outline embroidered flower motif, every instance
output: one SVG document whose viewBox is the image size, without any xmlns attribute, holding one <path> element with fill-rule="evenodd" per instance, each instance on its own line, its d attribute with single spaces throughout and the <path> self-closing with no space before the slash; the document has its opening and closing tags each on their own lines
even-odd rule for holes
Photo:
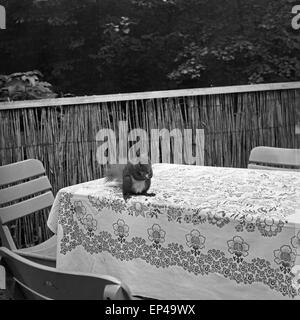
<svg viewBox="0 0 300 320">
<path fill-rule="evenodd" d="M 245 230 L 244 229 L 245 227 L 246 231 L 251 232 L 255 231 L 255 224 L 253 221 L 254 219 L 252 215 L 248 213 L 242 215 L 238 215 L 237 217 L 234 218 L 238 221 L 238 223 L 235 227 L 235 228 L 237 232 L 241 232 Z M 249 212 L 249 210 L 246 211 Z M 245 213 L 245 210 L 244 211 Z"/>
<path fill-rule="evenodd" d="M 186 242 L 189 247 L 193 249 L 191 251 L 195 256 L 198 255 L 200 253 L 200 249 L 204 248 L 204 244 L 206 239 L 205 237 L 201 235 L 199 231 L 194 229 L 190 233 L 186 235 Z"/>
<path fill-rule="evenodd" d="M 258 218 L 256 222 L 258 229 L 263 236 L 271 237 L 276 235 L 281 232 L 284 225 L 283 221 L 280 220 L 276 223 L 274 220 L 274 219 L 267 218 L 263 219 Z"/>
<path fill-rule="evenodd" d="M 243 230 L 243 225 L 244 224 L 240 223 L 236 225 L 235 228 L 237 232 L 242 232 Z"/>
<path fill-rule="evenodd" d="M 239 236 L 235 236 L 232 240 L 227 241 L 228 247 L 228 251 L 232 254 L 234 254 L 234 261 L 235 259 L 238 263 L 243 261 L 243 257 L 247 256 L 249 253 L 248 254 L 249 249 L 249 245 L 240 237 Z"/>
<path fill-rule="evenodd" d="M 148 238 L 149 240 L 154 242 L 153 245 L 157 250 L 162 245 L 159 245 L 165 241 L 165 236 L 166 232 L 163 230 L 161 228 L 158 224 L 154 224 L 151 229 L 150 227 L 148 230 Z"/>
<path fill-rule="evenodd" d="M 247 223 L 246 226 L 246 230 L 249 232 L 254 232 L 255 230 L 255 224 L 253 223 Z"/>
<path fill-rule="evenodd" d="M 252 284 L 254 281 L 254 275 L 250 273 L 247 273 L 245 277 L 245 283 L 247 283 Z"/>
<path fill-rule="evenodd" d="M 224 268 L 223 270 L 223 274 L 225 278 L 227 278 L 231 276 L 231 270 L 227 268 Z"/>
<path fill-rule="evenodd" d="M 150 208 L 149 212 L 147 212 L 147 217 L 153 218 L 155 218 L 153 217 L 158 218 L 159 215 L 162 214 L 163 209 L 158 207 L 153 208 L 151 205 Z"/>
<path fill-rule="evenodd" d="M 296 236 L 292 237 L 291 239 L 291 243 L 293 247 L 297 249 L 298 247 L 300 250 L 300 231 L 299 231 Z"/>
<path fill-rule="evenodd" d="M 82 222 L 82 220 L 86 214 L 86 209 L 83 204 L 81 200 L 78 200 L 74 202 L 74 208 L 76 215 L 77 219 Z"/>
<path fill-rule="evenodd" d="M 210 249 L 208 252 L 211 254 L 213 258 L 217 260 L 221 259 L 224 255 L 225 254 L 221 251 L 217 249 Z"/>
<path fill-rule="evenodd" d="M 287 245 L 283 245 L 280 249 L 274 251 L 274 255 L 275 257 L 274 261 L 279 265 L 281 265 L 280 268 L 284 273 L 290 272 L 291 268 L 292 266 L 293 268 L 296 258 L 296 254 L 292 251 L 291 247 Z"/>
<path fill-rule="evenodd" d="M 192 221 L 193 225 L 197 225 L 197 224 L 201 223 L 201 224 L 206 222 L 206 218 L 205 216 L 198 213 L 194 213 L 192 216 Z"/>
<path fill-rule="evenodd" d="M 272 289 L 274 289 L 275 288 L 277 283 L 276 284 L 276 279 L 272 278 L 268 278 L 267 281 L 268 286 Z"/>
<path fill-rule="evenodd" d="M 184 222 L 186 223 L 190 223 L 192 220 L 192 216 L 187 214 L 184 216 Z"/>
<path fill-rule="evenodd" d="M 214 214 L 210 213 L 208 213 L 208 222 L 214 225 L 215 225 L 220 228 L 224 226 L 224 225 L 229 223 L 230 221 L 228 217 L 226 217 L 226 215 L 224 211 L 221 211 Z"/>
<path fill-rule="evenodd" d="M 141 202 L 137 202 L 133 204 L 133 206 L 137 212 L 141 212 L 143 208 L 144 207 L 145 207 Z"/>
<path fill-rule="evenodd" d="M 93 197 L 95 196 L 88 195 L 88 199 L 89 201 L 92 205 L 92 206 L 96 208 L 99 213 L 107 204 L 105 201 L 101 201 L 98 197 Z"/>
<path fill-rule="evenodd" d="M 137 216 L 142 215 L 140 216 L 144 217 L 146 216 L 146 212 L 150 209 L 147 206 L 140 202 L 135 202 L 129 209 L 129 214 Z"/>
<path fill-rule="evenodd" d="M 137 246 L 141 246 L 145 244 L 146 242 L 146 240 L 140 237 L 136 237 L 132 238 L 133 244 L 134 242 Z"/>
<path fill-rule="evenodd" d="M 85 228 L 90 234 L 97 229 L 97 223 L 96 219 L 93 219 L 93 216 L 90 214 L 89 214 L 83 219 L 82 223 L 84 224 Z"/>
<path fill-rule="evenodd" d="M 259 269 L 264 269 L 268 267 L 269 266 L 269 262 L 264 259 L 259 258 L 255 258 L 254 260 L 253 258 L 253 262 L 255 266 Z"/>
<path fill-rule="evenodd" d="M 238 283 L 242 282 L 243 278 L 242 274 L 238 272 L 234 272 L 232 275 L 234 280 Z"/>
<path fill-rule="evenodd" d="M 182 213 L 180 209 L 172 207 L 169 207 L 167 210 L 168 221 L 175 221 L 181 223 L 182 215 Z"/>
<path fill-rule="evenodd" d="M 114 211 L 118 213 L 122 213 L 124 210 L 124 204 L 123 199 L 113 199 L 115 200 L 110 202 L 111 208 Z"/>
<path fill-rule="evenodd" d="M 288 293 L 288 289 L 287 285 L 281 285 L 280 291 L 285 297 Z"/>
<path fill-rule="evenodd" d="M 114 233 L 117 237 L 118 235 L 118 239 L 120 242 L 124 242 L 125 241 L 125 237 L 128 237 L 129 233 L 129 227 L 125 222 L 123 219 L 118 219 L 118 221 L 117 222 L 113 224 Z"/>
</svg>

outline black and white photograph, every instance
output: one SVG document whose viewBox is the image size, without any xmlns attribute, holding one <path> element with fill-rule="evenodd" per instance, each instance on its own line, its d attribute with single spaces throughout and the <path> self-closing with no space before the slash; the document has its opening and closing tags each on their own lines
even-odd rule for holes
<svg viewBox="0 0 300 320">
<path fill-rule="evenodd" d="M 0 309 L 5 300 L 103 300 L 98 313 L 106 319 L 125 318 L 200 317 L 200 301 L 240 300 L 300 300 L 300 0 L 0 0 Z"/>
</svg>

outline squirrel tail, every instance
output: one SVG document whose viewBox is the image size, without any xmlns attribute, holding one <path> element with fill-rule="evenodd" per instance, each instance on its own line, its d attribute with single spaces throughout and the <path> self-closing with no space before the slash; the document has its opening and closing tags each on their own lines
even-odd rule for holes
<svg viewBox="0 0 300 320">
<path fill-rule="evenodd" d="M 106 182 L 114 186 L 122 186 L 123 182 L 123 171 L 126 165 L 119 164 L 115 164 L 113 165 L 109 165 L 106 170 L 104 175 L 105 177 Z"/>
</svg>

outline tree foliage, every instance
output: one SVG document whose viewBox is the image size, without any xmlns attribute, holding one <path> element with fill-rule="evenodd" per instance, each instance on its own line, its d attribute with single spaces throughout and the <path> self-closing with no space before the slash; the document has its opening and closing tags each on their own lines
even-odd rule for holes
<svg viewBox="0 0 300 320">
<path fill-rule="evenodd" d="M 25 70 L 41 70 L 49 81 L 55 85 L 55 91 L 82 95 L 183 88 L 270 82 L 293 81 L 300 79 L 300 33 L 291 28 L 292 10 L 293 3 L 285 0 L 22 0 L 7 0 L 1 2 L 7 7 L 7 30 L 1 35 L 0 58 L 6 63 L 0 68 L 0 73 L 7 74 Z"/>
<path fill-rule="evenodd" d="M 52 91 L 52 85 L 48 82 L 42 80 L 43 76 L 42 73 L 35 69 L 34 71 L 13 73 L 9 75 L 0 75 L 0 101 L 26 100 L 53 98 L 57 97 L 57 94 Z"/>
</svg>

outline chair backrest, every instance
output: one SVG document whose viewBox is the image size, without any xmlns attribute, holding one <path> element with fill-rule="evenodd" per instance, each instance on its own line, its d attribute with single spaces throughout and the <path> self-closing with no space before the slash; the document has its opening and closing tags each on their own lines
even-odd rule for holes
<svg viewBox="0 0 300 320">
<path fill-rule="evenodd" d="M 3 245 L 13 250 L 17 248 L 16 247 L 7 225 L 10 222 L 27 215 L 49 207 L 53 204 L 54 198 L 48 178 L 45 174 L 45 170 L 42 163 L 38 160 L 34 159 L 31 159 L 6 165 L 0 167 L 0 233 Z"/>
<path fill-rule="evenodd" d="M 1 264 L 3 264 L 9 277 L 11 282 L 10 287 L 10 292 L 15 299 L 53 300 L 132 300 L 131 292 L 127 286 L 114 277 L 75 272 L 65 272 L 33 262 L 16 254 L 7 248 L 1 247 L 0 252 Z"/>
<path fill-rule="evenodd" d="M 248 168 L 253 169 L 258 169 L 279 170 L 300 171 L 300 149 L 296 149 L 278 148 L 261 146 L 259 147 L 252 148 L 249 159 Z"/>
</svg>

